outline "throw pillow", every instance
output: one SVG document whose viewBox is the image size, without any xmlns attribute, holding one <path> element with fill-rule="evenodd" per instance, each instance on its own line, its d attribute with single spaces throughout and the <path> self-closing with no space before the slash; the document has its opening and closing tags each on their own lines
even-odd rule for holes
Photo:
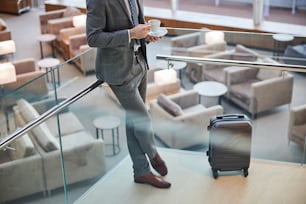
<svg viewBox="0 0 306 204">
<path fill-rule="evenodd" d="M 235 49 L 235 53 L 233 57 L 232 56 L 233 60 L 252 61 L 256 61 L 258 56 L 258 54 L 254 51 L 242 45 L 238 44 L 239 45 L 236 45 Z"/>
<path fill-rule="evenodd" d="M 15 160 L 23 158 L 34 154 L 35 151 L 33 142 L 32 141 L 27 133 L 25 134 L 11 143 L 10 147 L 11 147 L 15 149 L 14 151 L 9 151 L 9 153 L 11 160 Z"/>
<path fill-rule="evenodd" d="M 33 134 L 36 140 L 43 149 L 47 152 L 59 149 L 59 145 L 56 139 L 52 134 L 45 123 L 42 123 L 31 131 Z M 36 110 L 30 103 L 23 99 L 17 100 L 17 104 L 19 108 L 19 110 L 22 116 L 26 121 L 27 122 L 29 122 L 39 117 L 39 113 Z"/>
<path fill-rule="evenodd" d="M 279 70 L 265 69 L 259 69 L 259 71 L 257 75 L 257 78 L 260 80 L 266 80 L 271 78 L 275 78 L 281 76 L 281 72 Z"/>
<path fill-rule="evenodd" d="M 50 152 L 59 149 L 59 144 L 56 138 L 54 137 L 49 129 L 45 123 L 43 123 L 33 129 L 32 132 L 40 146 L 47 152 Z"/>
<path fill-rule="evenodd" d="M 179 116 L 183 114 L 183 112 L 180 106 L 171 100 L 165 95 L 164 94 L 160 94 L 157 99 L 157 103 L 166 111 L 170 114 L 174 116 Z"/>
<path fill-rule="evenodd" d="M 21 99 L 17 101 L 17 105 L 22 116 L 25 120 L 27 122 L 29 122 L 39 117 L 39 114 L 35 109 L 30 103 L 23 99 Z"/>
</svg>

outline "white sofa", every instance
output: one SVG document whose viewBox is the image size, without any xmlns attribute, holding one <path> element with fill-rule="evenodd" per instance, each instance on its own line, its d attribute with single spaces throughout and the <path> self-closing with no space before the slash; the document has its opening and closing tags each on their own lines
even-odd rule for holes
<svg viewBox="0 0 306 204">
<path fill-rule="evenodd" d="M 28 134 L 26 134 L 16 140 L 9 145 L 11 148 L 15 148 L 15 151 L 9 150 L 4 151 L 0 150 L 0 184 L 1 188 L 0 193 L 0 203 L 4 203 L 8 201 L 14 200 L 25 196 L 30 195 L 41 192 L 45 190 L 42 159 L 40 155 L 36 150 L 33 143 L 30 138 Z"/>
<path fill-rule="evenodd" d="M 75 115 L 67 109 L 61 112 L 59 115 L 62 145 L 67 180 L 67 184 L 77 183 L 76 182 L 101 176 L 105 173 L 104 143 L 101 139 L 97 140 L 87 131 Z M 63 186 L 63 180 L 61 164 L 61 158 L 59 138 L 57 122 L 57 117 L 53 116 L 29 132 L 30 137 L 38 154 L 41 158 L 42 166 L 41 170 L 44 178 L 44 190 L 50 192 L 52 190 Z M 23 99 L 19 99 L 14 109 L 16 124 L 21 127 L 33 120 L 48 109 L 55 104 L 51 100 L 37 103 L 33 105 Z"/>
</svg>

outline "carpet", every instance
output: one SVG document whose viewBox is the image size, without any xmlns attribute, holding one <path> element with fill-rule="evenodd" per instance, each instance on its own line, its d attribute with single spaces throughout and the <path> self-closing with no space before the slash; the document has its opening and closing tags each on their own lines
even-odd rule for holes
<svg viewBox="0 0 306 204">
<path fill-rule="evenodd" d="M 249 176 L 245 178 L 240 172 L 222 172 L 217 179 L 213 179 L 210 167 L 205 154 L 179 150 L 160 149 L 160 153 L 167 162 L 169 170 L 169 174 L 164 178 L 172 183 L 171 189 L 158 189 L 147 185 L 134 183 L 132 175 L 131 161 L 128 156 L 124 159 L 111 171 L 93 186 L 79 199 L 74 203 L 81 204 L 94 204 L 102 202 L 115 204 L 130 203 L 137 204 L 170 203 L 183 204 L 187 203 L 198 204 L 208 203 L 213 204 L 227 203 L 228 204 L 239 204 L 258 203 L 262 204 L 283 203 L 305 204 L 306 200 L 306 195 L 304 191 L 306 187 L 306 170 L 297 164 L 267 161 L 252 159 L 249 171 Z"/>
</svg>

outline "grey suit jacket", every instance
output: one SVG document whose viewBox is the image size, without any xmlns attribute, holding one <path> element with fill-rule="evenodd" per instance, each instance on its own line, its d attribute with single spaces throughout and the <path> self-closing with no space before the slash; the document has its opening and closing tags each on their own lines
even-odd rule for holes
<svg viewBox="0 0 306 204">
<path fill-rule="evenodd" d="M 87 22 L 86 26 L 87 40 L 90 47 L 97 47 L 96 68 L 96 74 L 97 78 L 113 85 L 119 85 L 133 77 L 133 73 L 131 71 L 133 60 L 133 56 L 134 52 L 132 47 L 129 42 L 128 30 L 133 27 L 131 18 L 125 2 L 124 0 L 86 0 L 87 4 Z M 143 0 L 139 0 L 139 22 L 144 23 L 145 21 L 143 15 Z M 146 51 L 145 40 L 141 39 L 141 49 L 146 59 Z"/>
</svg>

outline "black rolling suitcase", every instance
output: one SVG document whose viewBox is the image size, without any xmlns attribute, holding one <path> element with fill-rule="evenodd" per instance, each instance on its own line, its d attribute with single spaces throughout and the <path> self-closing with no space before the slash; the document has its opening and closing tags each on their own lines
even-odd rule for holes
<svg viewBox="0 0 306 204">
<path fill-rule="evenodd" d="M 208 127 L 209 133 L 209 147 L 207 152 L 208 160 L 211 166 L 214 179 L 218 177 L 218 171 L 235 171 L 242 170 L 246 178 L 248 175 L 248 170 L 250 162 L 251 143 L 252 129 L 252 123 L 250 119 L 245 115 L 241 114 L 230 114 L 226 115 L 221 115 L 211 118 L 210 123 Z"/>
</svg>

